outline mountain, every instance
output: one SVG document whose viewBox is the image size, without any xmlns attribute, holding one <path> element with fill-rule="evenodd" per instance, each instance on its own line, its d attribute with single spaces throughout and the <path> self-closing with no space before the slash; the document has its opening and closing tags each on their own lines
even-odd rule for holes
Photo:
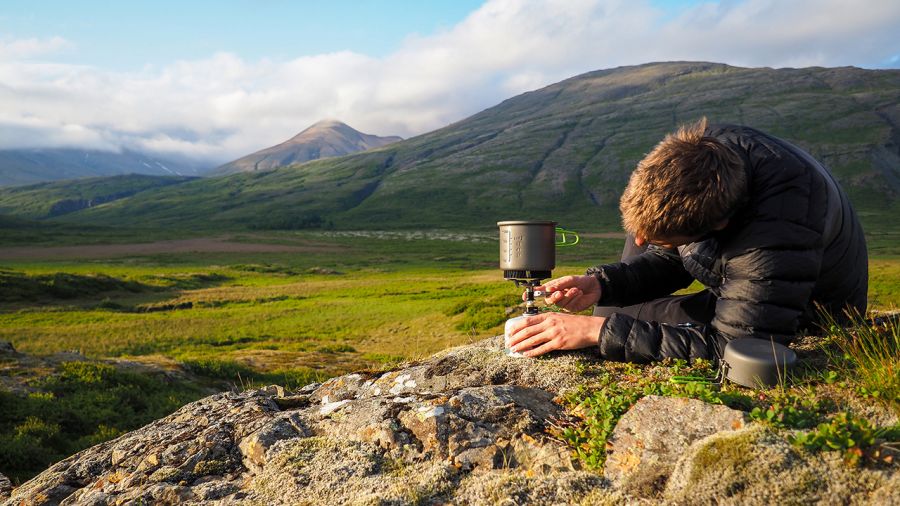
<svg viewBox="0 0 900 506">
<path fill-rule="evenodd" d="M 382 137 L 362 133 L 339 121 L 333 120 L 323 120 L 311 126 L 292 138 L 282 143 L 256 152 L 216 168 L 210 175 L 224 175 L 242 172 L 250 172 L 268 170 L 283 166 L 324 158 L 340 156 L 383 146 L 403 140 L 398 136 Z"/>
<path fill-rule="evenodd" d="M 0 186 L 7 186 L 31 184 L 40 182 L 88 177 L 120 175 L 129 173 L 168 176 L 199 175 L 206 167 L 199 163 L 171 158 L 164 158 L 127 150 L 119 152 L 72 149 L 14 149 L 0 151 Z"/>
<path fill-rule="evenodd" d="M 186 182 L 196 178 L 180 176 L 157 176 L 130 174 L 125 175 L 46 182 L 31 185 L 0 188 L 0 216 L 14 214 L 19 218 L 36 219 L 58 216 L 132 196 L 140 192 Z"/>
<path fill-rule="evenodd" d="M 855 68 L 812 68 L 796 69 L 740 68 L 717 63 L 673 62 L 642 65 L 590 72 L 510 99 L 453 125 L 375 150 L 266 171 L 197 180 L 152 190 L 53 219 L 95 224 L 209 228 L 305 228 L 330 225 L 340 228 L 457 227 L 490 227 L 500 219 L 554 219 L 568 226 L 613 230 L 619 227 L 617 200 L 635 164 L 666 133 L 705 114 L 712 122 L 734 122 L 750 125 L 797 143 L 829 166 L 851 195 L 867 226 L 891 227 L 900 188 L 900 70 L 866 70 Z"/>
</svg>

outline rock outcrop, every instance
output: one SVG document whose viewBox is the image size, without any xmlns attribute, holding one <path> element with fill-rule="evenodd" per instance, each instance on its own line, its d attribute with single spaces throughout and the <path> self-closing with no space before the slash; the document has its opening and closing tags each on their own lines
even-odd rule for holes
<svg viewBox="0 0 900 506">
<path fill-rule="evenodd" d="M 711 435 L 743 428 L 747 421 L 746 413 L 720 405 L 713 405 L 695 399 L 648 396 L 638 401 L 619 421 L 609 439 L 607 460 L 604 469 L 604 474 L 611 484 L 637 496 L 654 496 L 664 485 L 679 459 L 692 443 Z"/>
<path fill-rule="evenodd" d="M 0 473 L 0 500 L 4 500 L 8 498 L 12 491 L 12 484 L 10 480 L 4 475 Z"/>
<path fill-rule="evenodd" d="M 13 491 L 5 504 L 497 504 L 608 504 L 650 500 L 680 504 L 809 502 L 862 503 L 897 500 L 899 482 L 897 469 L 850 469 L 832 455 L 810 455 L 787 444 L 783 436 L 756 424 L 748 424 L 743 413 L 693 400 L 646 397 L 624 416 L 613 434 L 606 477 L 582 468 L 570 458 L 570 448 L 551 437 L 546 429 L 566 416 L 557 401 L 558 394 L 585 382 L 584 370 L 604 367 L 587 353 L 568 353 L 537 360 L 507 357 L 500 338 L 495 338 L 444 352 L 394 371 L 354 373 L 292 391 L 274 386 L 252 391 L 218 394 L 189 404 L 166 418 L 65 459 Z"/>
</svg>

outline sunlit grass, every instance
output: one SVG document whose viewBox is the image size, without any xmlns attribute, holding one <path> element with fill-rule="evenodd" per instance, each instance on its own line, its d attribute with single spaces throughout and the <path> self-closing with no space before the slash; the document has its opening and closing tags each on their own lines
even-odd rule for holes
<svg viewBox="0 0 900 506">
<path fill-rule="evenodd" d="M 3 266 L 28 276 L 47 276 L 60 272 L 84 276 L 102 275 L 147 287 L 136 292 L 118 291 L 76 298 L 16 302 L 0 306 L 0 340 L 9 340 L 21 351 L 42 354 L 75 349 L 90 356 L 165 357 L 179 361 L 222 359 L 263 372 L 302 368 L 335 374 L 361 367 L 426 356 L 442 349 L 500 333 L 508 312 L 514 312 L 519 292 L 496 268 L 496 243 L 485 242 L 478 233 L 468 244 L 465 235 L 439 234 L 423 238 L 414 232 L 393 235 L 282 233 L 269 234 L 271 239 L 287 244 L 325 243 L 341 253 L 177 254 L 70 262 L 10 262 Z M 587 237 L 583 245 L 562 252 L 554 275 L 579 274 L 589 265 L 616 259 L 622 240 Z M 876 308 L 900 304 L 900 258 L 888 257 L 871 260 L 870 299 Z"/>
<path fill-rule="evenodd" d="M 828 335 L 822 346 L 828 355 L 831 363 L 856 385 L 864 395 L 882 400 L 900 415 L 900 315 L 894 314 L 890 316 L 866 320 L 856 314 L 852 326 L 837 325 L 832 317 L 825 316 Z"/>
</svg>

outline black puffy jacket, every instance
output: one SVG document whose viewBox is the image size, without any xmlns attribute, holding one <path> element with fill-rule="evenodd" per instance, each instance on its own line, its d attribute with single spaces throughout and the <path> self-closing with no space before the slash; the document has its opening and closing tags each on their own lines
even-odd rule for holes
<svg viewBox="0 0 900 506">
<path fill-rule="evenodd" d="M 589 270 L 600 282 L 602 295 L 598 306 L 627 306 L 670 294 L 697 279 L 716 297 L 714 317 L 708 326 L 683 326 L 638 320 L 623 314 L 613 314 L 605 323 L 599 339 L 600 355 L 614 361 L 647 362 L 667 358 L 715 358 L 729 340 L 748 337 L 770 339 L 787 345 L 799 329 L 815 321 L 818 304 L 840 320 L 846 307 L 865 312 L 868 276 L 866 244 L 860 223 L 847 197 L 827 170 L 802 150 L 785 141 L 747 127 L 726 125 L 709 127 L 707 133 L 734 149 L 744 159 L 749 185 L 749 202 L 731 218 L 727 227 L 704 240 L 678 247 L 678 254 L 653 247 L 627 263 L 606 264 Z"/>
</svg>

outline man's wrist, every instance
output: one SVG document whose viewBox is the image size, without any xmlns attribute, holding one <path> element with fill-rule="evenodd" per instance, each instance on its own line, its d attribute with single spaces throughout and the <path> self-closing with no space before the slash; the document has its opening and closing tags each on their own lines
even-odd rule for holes
<svg viewBox="0 0 900 506">
<path fill-rule="evenodd" d="M 600 316 L 596 317 L 602 320 L 598 333 L 597 331 L 597 335 L 596 342 L 595 344 L 599 347 L 601 342 L 604 331 L 605 330 L 608 319 L 607 317 L 598 317 Z"/>
<path fill-rule="evenodd" d="M 598 295 L 597 300 L 593 302 L 595 305 L 599 305 L 605 294 L 606 288 L 606 284 L 605 282 L 607 278 L 602 266 L 595 266 L 587 269 L 586 273 L 585 275 L 593 278 L 593 283 L 596 283 L 596 288 Z"/>
</svg>

